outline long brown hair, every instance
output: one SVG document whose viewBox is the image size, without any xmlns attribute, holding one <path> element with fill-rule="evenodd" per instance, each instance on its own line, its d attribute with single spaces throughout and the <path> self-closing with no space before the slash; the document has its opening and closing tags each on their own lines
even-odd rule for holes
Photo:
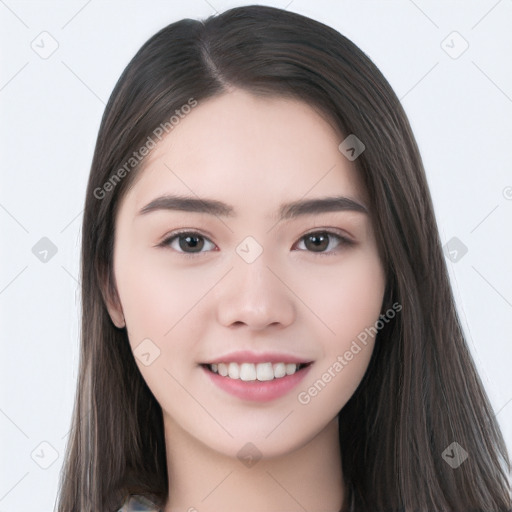
<svg viewBox="0 0 512 512">
<path fill-rule="evenodd" d="M 344 135 L 355 134 L 366 146 L 355 162 L 369 193 L 373 225 L 388 281 L 383 310 L 398 302 L 403 311 L 379 332 L 368 370 L 357 390 L 339 414 L 342 469 L 347 488 L 344 511 L 472 511 L 505 512 L 511 508 L 508 453 L 497 422 L 469 352 L 456 310 L 421 157 L 405 112 L 388 82 L 369 58 L 356 45 L 330 27 L 300 15 L 267 6 L 237 7 L 203 21 L 185 19 L 169 25 L 150 38 L 131 60 L 113 90 L 101 122 L 88 183 L 83 221 L 81 264 L 82 314 L 79 372 L 74 410 L 59 494 L 58 512 L 116 511 L 129 494 L 146 494 L 162 507 L 169 498 L 162 411 L 137 368 L 125 329 L 116 328 L 105 306 L 106 297 L 119 301 L 113 276 L 113 248 L 115 217 L 120 201 L 143 165 L 130 159 L 182 106 L 222 94 L 229 88 L 240 88 L 256 94 L 298 98 L 322 112 Z M 442 454 L 461 447 L 470 457 L 454 469 Z"/>
</svg>

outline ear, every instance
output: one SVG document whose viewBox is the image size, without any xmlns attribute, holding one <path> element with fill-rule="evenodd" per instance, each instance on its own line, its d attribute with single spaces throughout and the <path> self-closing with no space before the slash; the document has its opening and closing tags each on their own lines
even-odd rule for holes
<svg viewBox="0 0 512 512">
<path fill-rule="evenodd" d="M 120 329 L 125 327 L 126 324 L 122 307 L 118 295 L 115 285 L 112 285 L 107 277 L 103 282 L 102 291 L 103 298 L 108 311 L 110 317 L 115 326 Z"/>
<path fill-rule="evenodd" d="M 122 308 L 118 301 L 114 302 L 110 301 L 106 301 L 107 309 L 112 321 L 117 328 L 122 329 L 126 325 Z"/>
</svg>

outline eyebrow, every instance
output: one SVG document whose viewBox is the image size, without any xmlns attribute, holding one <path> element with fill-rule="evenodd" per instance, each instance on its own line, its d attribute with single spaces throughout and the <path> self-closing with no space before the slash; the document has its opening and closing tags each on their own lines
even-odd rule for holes
<svg viewBox="0 0 512 512">
<path fill-rule="evenodd" d="M 208 214 L 223 217 L 235 217 L 235 211 L 232 206 L 214 199 L 198 198 L 186 196 L 164 195 L 154 199 L 138 211 L 138 215 L 144 215 L 154 211 L 165 210 L 173 210 Z M 352 199 L 342 196 L 333 196 L 331 197 L 317 198 L 306 200 L 300 200 L 280 205 L 278 212 L 278 220 L 284 220 L 294 218 L 299 216 L 338 211 L 353 211 L 368 214 L 368 209 L 362 204 Z"/>
</svg>

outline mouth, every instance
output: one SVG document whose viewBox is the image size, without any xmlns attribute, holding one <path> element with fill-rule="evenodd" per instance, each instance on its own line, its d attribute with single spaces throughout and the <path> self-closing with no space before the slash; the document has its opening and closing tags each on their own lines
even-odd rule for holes
<svg viewBox="0 0 512 512">
<path fill-rule="evenodd" d="M 300 372 L 311 365 L 313 362 L 302 362 L 298 363 L 292 362 L 269 362 L 252 363 L 250 362 L 233 362 L 205 363 L 201 364 L 206 370 L 212 373 L 228 379 L 244 381 L 245 382 L 255 381 L 264 382 L 282 379 Z"/>
<path fill-rule="evenodd" d="M 206 382 L 211 383 L 216 388 L 247 403 L 264 402 L 271 402 L 287 395 L 306 377 L 314 363 L 314 361 L 301 358 L 289 353 L 282 352 L 278 353 L 273 351 L 257 353 L 249 350 L 240 350 L 235 352 L 225 353 L 198 365 L 207 378 Z"/>
</svg>

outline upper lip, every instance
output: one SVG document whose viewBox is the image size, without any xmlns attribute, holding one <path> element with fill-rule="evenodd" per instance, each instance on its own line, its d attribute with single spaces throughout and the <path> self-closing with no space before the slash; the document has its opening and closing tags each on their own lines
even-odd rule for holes
<svg viewBox="0 0 512 512">
<path fill-rule="evenodd" d="M 268 362 L 273 363 L 279 363 L 281 362 L 288 363 L 304 364 L 312 362 L 310 360 L 284 353 L 272 352 L 264 352 L 258 353 L 251 351 L 235 351 L 237 352 L 232 352 L 203 363 L 204 364 L 214 364 L 230 362 L 240 363 L 264 363 Z"/>
</svg>

